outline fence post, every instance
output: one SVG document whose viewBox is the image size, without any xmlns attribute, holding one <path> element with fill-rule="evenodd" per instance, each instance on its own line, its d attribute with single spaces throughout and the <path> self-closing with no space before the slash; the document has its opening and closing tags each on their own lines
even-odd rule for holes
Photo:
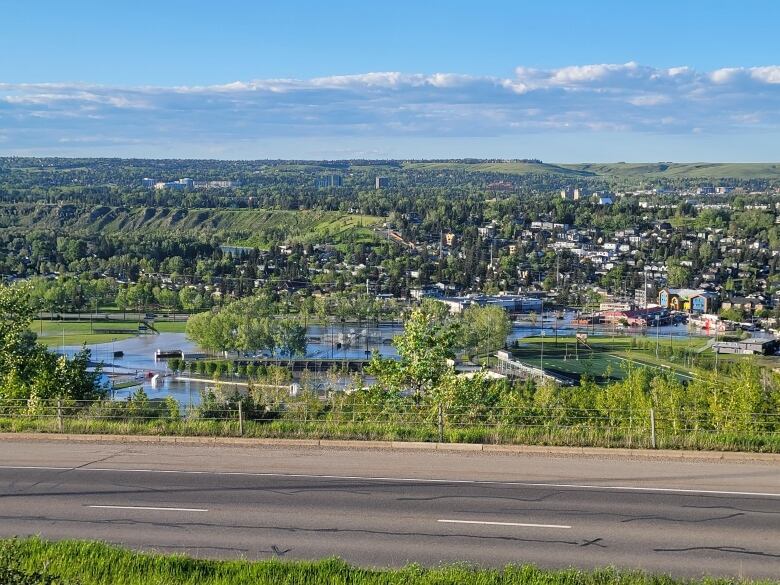
<svg viewBox="0 0 780 585">
<path fill-rule="evenodd" d="M 244 431 L 244 423 L 243 418 L 242 403 L 240 400 L 238 403 L 238 415 L 239 431 L 239 435 L 243 437 Z"/>
<path fill-rule="evenodd" d="M 650 419 L 651 441 L 651 447 L 656 450 L 656 432 L 655 413 L 654 408 L 650 408 Z"/>
<path fill-rule="evenodd" d="M 438 437 L 439 443 L 444 443 L 444 424 L 443 405 L 439 402 L 438 409 Z"/>
<path fill-rule="evenodd" d="M 57 399 L 57 418 L 58 432 L 63 434 L 64 429 L 63 420 L 62 403 L 61 399 Z"/>
</svg>

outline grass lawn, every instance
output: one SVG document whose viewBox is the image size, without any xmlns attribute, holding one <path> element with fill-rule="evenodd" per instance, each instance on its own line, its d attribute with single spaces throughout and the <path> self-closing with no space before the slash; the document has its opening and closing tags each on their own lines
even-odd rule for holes
<svg viewBox="0 0 780 585">
<path fill-rule="evenodd" d="M 186 321 L 181 320 L 177 321 L 155 321 L 154 325 L 157 330 L 162 333 L 184 333 L 186 328 Z"/>
<path fill-rule="evenodd" d="M 37 334 L 39 340 L 47 346 L 55 348 L 63 344 L 67 346 L 81 345 L 85 344 L 90 345 L 126 339 L 134 336 L 136 334 L 122 333 L 105 333 L 99 331 L 107 329 L 128 330 L 137 330 L 138 325 L 137 321 L 99 322 L 92 324 L 88 321 L 61 321 L 35 320 L 31 325 L 30 329 Z"/>
<path fill-rule="evenodd" d="M 317 561 L 262 560 L 258 561 L 239 560 L 221 561 L 196 559 L 182 555 L 142 554 L 96 542 L 71 541 L 49 542 L 36 538 L 0 541 L 0 577 L 6 575 L 9 582 L 22 584 L 43 583 L 46 575 L 62 585 L 114 585 L 176 585 L 180 584 L 215 585 L 311 584 L 394 585 L 410 584 L 439 585 L 474 583 L 486 585 L 696 585 L 705 582 L 709 585 L 746 584 L 750 581 L 732 579 L 678 580 L 671 577 L 610 569 L 587 571 L 572 569 L 555 570 L 541 569 L 531 565 L 508 566 L 502 569 L 485 569 L 463 565 L 428 568 L 412 565 L 399 569 L 367 569 L 355 567 L 335 558 Z M 768 585 L 777 585 L 778 581 L 762 581 Z"/>
<path fill-rule="evenodd" d="M 56 348 L 63 344 L 67 346 L 82 345 L 91 345 L 127 339 L 138 335 L 138 321 L 134 320 L 120 321 L 96 321 L 92 324 L 89 320 L 83 321 L 34 320 L 30 329 L 37 334 L 39 340 L 49 347 Z M 186 328 L 186 321 L 157 321 L 154 325 L 157 330 L 162 333 L 184 333 Z M 121 331 L 127 330 L 129 333 L 117 333 L 105 332 L 110 329 Z"/>
</svg>

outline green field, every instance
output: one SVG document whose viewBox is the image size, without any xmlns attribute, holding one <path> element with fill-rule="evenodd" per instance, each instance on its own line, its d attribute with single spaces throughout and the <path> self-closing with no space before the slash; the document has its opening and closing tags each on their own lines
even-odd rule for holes
<svg viewBox="0 0 780 585">
<path fill-rule="evenodd" d="M 679 580 L 666 576 L 609 569 L 586 571 L 574 569 L 555 570 L 541 569 L 531 565 L 518 565 L 497 569 L 483 569 L 465 565 L 428 568 L 412 565 L 399 569 L 367 569 L 355 567 L 335 558 L 318 561 L 248 560 L 217 561 L 196 559 L 180 555 L 143 554 L 96 542 L 70 541 L 48 542 L 35 538 L 0 541 L 0 582 L 22 585 L 36 585 L 46 583 L 65 585 L 178 585 L 270 585 L 285 584 L 316 585 L 451 585 L 469 584 L 490 585 L 659 585 L 726 585 L 747 584 L 751 581 L 729 579 Z M 778 581 L 761 581 L 767 585 L 777 585 Z"/>
<path fill-rule="evenodd" d="M 92 323 L 88 321 L 66 321 L 34 320 L 30 328 L 37 335 L 38 340 L 49 347 L 56 348 L 63 345 L 70 346 L 85 345 L 89 346 L 104 343 L 109 343 L 113 340 L 117 341 L 130 338 L 140 334 L 137 321 L 96 321 Z M 186 321 L 171 322 L 167 321 L 155 322 L 155 328 L 160 332 L 184 332 L 186 327 Z M 134 333 L 118 333 L 100 332 L 107 329 L 127 330 Z"/>
<path fill-rule="evenodd" d="M 654 348 L 655 338 L 650 334 L 646 338 L 651 345 L 651 349 L 639 349 L 632 346 L 632 336 L 591 336 L 587 342 L 590 347 L 577 343 L 574 337 L 544 337 L 532 337 L 521 339 L 519 347 L 511 351 L 518 361 L 539 368 L 542 355 L 541 346 L 544 343 L 543 368 L 552 373 L 578 380 L 585 374 L 600 382 L 605 382 L 623 379 L 629 366 L 644 366 L 673 371 L 681 378 L 688 379 L 695 376 L 695 372 L 681 364 L 660 357 L 656 359 Z M 687 348 L 702 349 L 708 341 L 702 338 L 670 339 L 661 337 L 658 341 L 659 345 L 672 346 L 677 349 Z"/>
<path fill-rule="evenodd" d="M 91 345 L 110 342 L 115 340 L 128 339 L 136 334 L 123 334 L 99 333 L 101 329 L 129 329 L 137 330 L 138 321 L 126 322 L 113 322 L 109 323 L 96 321 L 93 325 L 88 321 L 61 321 L 35 320 L 31 325 L 30 329 L 37 334 L 38 340 L 50 347 L 56 348 L 62 345 L 70 346 L 79 345 Z"/>
<path fill-rule="evenodd" d="M 186 329 L 186 321 L 181 320 L 177 321 L 155 321 L 154 325 L 157 330 L 161 333 L 184 333 Z"/>
</svg>

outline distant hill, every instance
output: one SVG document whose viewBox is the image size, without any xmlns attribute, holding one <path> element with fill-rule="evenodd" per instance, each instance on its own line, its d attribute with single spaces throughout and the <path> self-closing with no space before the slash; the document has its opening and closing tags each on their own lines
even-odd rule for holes
<svg viewBox="0 0 780 585">
<path fill-rule="evenodd" d="M 569 164 L 560 166 L 574 170 L 593 173 L 600 176 L 661 178 L 666 177 L 670 178 L 733 179 L 763 179 L 780 178 L 780 163 L 612 163 L 604 164 L 600 163 L 586 164 Z"/>
<path fill-rule="evenodd" d="M 431 171 L 437 171 L 453 170 L 480 173 L 493 173 L 519 175 L 550 174 L 577 177 L 588 177 L 597 176 L 596 172 L 583 169 L 578 169 L 571 166 L 532 162 L 426 162 L 419 162 L 405 163 L 402 168 L 406 170 Z"/>
<path fill-rule="evenodd" d="M 641 178 L 738 179 L 767 179 L 780 178 L 780 163 L 595 163 L 557 164 L 537 162 L 483 162 L 477 161 L 425 162 L 404 163 L 403 169 L 426 171 L 446 170 L 481 173 L 494 173 L 516 175 L 545 174 L 586 178 L 590 177 Z"/>
</svg>

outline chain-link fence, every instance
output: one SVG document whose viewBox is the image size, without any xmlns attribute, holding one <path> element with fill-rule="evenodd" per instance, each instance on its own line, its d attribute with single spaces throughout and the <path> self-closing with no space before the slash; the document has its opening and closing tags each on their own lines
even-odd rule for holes
<svg viewBox="0 0 780 585">
<path fill-rule="evenodd" d="M 303 400 L 271 405 L 258 405 L 250 401 L 213 402 L 185 408 L 172 398 L 164 400 L 0 400 L 0 430 L 12 431 L 158 434 L 192 435 L 413 440 L 444 442 L 502 443 L 617 447 L 718 449 L 780 452 L 780 413 L 725 412 L 718 416 L 686 409 L 679 410 L 651 409 L 644 411 L 581 409 L 566 407 L 492 407 L 477 405 L 458 406 L 427 403 L 417 404 L 341 405 L 314 400 Z"/>
</svg>

